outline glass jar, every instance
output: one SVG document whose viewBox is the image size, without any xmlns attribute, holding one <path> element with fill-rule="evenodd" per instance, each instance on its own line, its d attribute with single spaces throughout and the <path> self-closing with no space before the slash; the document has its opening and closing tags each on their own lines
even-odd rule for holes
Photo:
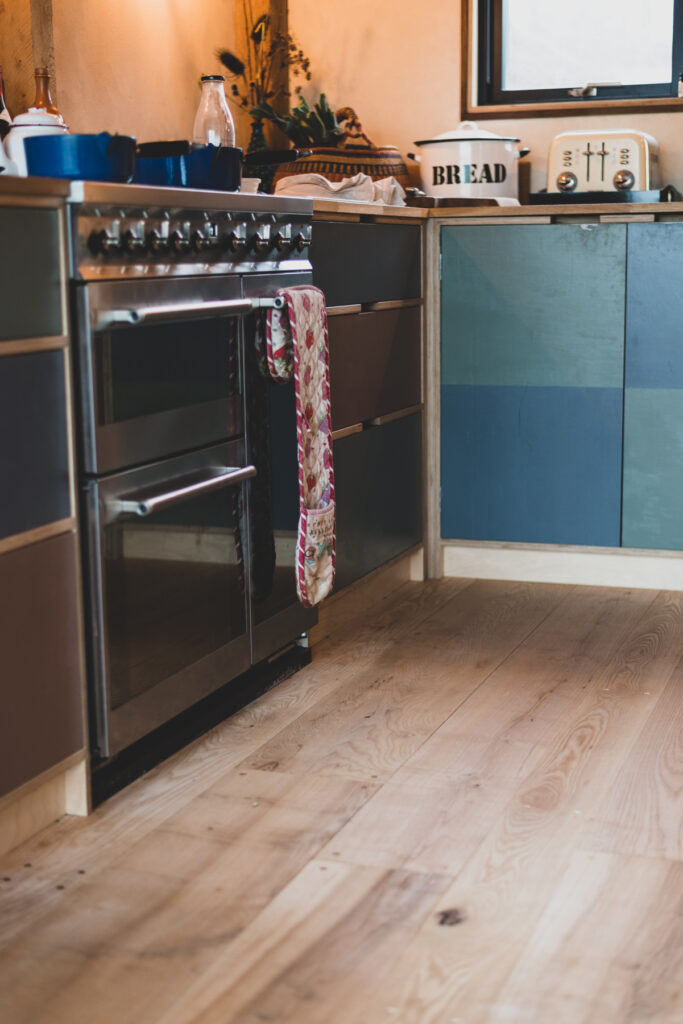
<svg viewBox="0 0 683 1024">
<path fill-rule="evenodd" d="M 198 145 L 235 146 L 235 131 L 233 119 L 226 100 L 224 88 L 224 77 L 219 75 L 206 75 L 201 77 L 202 89 L 200 101 L 194 123 L 193 134 L 193 144 Z"/>
</svg>

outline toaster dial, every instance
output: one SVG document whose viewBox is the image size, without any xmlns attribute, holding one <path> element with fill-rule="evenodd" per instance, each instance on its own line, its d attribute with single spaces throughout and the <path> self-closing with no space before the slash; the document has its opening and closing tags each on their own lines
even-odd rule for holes
<svg viewBox="0 0 683 1024">
<path fill-rule="evenodd" d="M 616 172 L 613 179 L 615 188 L 621 191 L 630 190 L 633 186 L 635 182 L 635 175 L 629 170 L 623 169 Z"/>
<path fill-rule="evenodd" d="M 563 171 L 557 178 L 556 183 L 559 191 L 564 192 L 570 192 L 576 189 L 577 183 L 577 179 L 576 175 L 568 171 Z"/>
</svg>

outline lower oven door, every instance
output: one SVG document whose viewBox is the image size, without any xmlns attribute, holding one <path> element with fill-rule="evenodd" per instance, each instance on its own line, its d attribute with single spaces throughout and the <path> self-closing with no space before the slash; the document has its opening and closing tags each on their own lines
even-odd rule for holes
<svg viewBox="0 0 683 1024">
<path fill-rule="evenodd" d="M 249 667 L 249 540 L 244 526 L 245 482 L 257 472 L 246 463 L 244 443 L 240 440 L 87 483 L 85 490 L 88 549 L 91 675 L 94 686 L 92 727 L 99 755 L 109 757 L 162 725 Z"/>
<path fill-rule="evenodd" d="M 77 359 L 80 393 L 82 465 L 87 474 L 105 474 L 238 436 L 243 432 L 242 385 L 239 342 L 242 320 L 251 305 L 242 298 L 239 276 L 143 279 L 74 284 Z"/>
</svg>

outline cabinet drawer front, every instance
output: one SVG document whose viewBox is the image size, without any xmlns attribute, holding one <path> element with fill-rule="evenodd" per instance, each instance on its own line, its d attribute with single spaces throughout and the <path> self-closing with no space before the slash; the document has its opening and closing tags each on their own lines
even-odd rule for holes
<svg viewBox="0 0 683 1024">
<path fill-rule="evenodd" d="M 419 404 L 421 399 L 420 307 L 329 317 L 332 423 L 335 430 Z"/>
<path fill-rule="evenodd" d="M 0 436 L 3 440 L 0 456 L 0 486 L 3 496 L 0 506 L 0 537 L 11 536 L 67 517 L 71 515 L 64 354 L 62 350 L 4 357 L 0 361 Z"/>
<path fill-rule="evenodd" d="M 316 222 L 313 227 L 310 255 L 313 267 L 313 283 L 325 293 L 328 306 L 335 306 L 384 301 L 419 298 L 421 294 L 420 226 L 408 225 Z"/>
<path fill-rule="evenodd" d="M 62 296 L 60 280 L 60 246 L 59 213 L 55 210 L 18 208 L 0 208 L 0 236 L 8 243 L 0 248 L 0 341 L 59 335 L 64 333 L 62 321 Z"/>
<path fill-rule="evenodd" d="M 417 413 L 378 427 L 371 428 L 334 443 L 335 491 L 337 511 L 337 566 L 336 589 L 340 589 L 422 541 L 421 442 L 421 414 Z"/>
<path fill-rule="evenodd" d="M 8 792 L 80 750 L 83 746 L 76 568 L 75 534 L 67 533 L 52 539 L 7 553 L 0 558 L 0 617 L 2 636 L 2 666 L 0 685 L 3 713 L 0 717 L 0 796 Z"/>
</svg>

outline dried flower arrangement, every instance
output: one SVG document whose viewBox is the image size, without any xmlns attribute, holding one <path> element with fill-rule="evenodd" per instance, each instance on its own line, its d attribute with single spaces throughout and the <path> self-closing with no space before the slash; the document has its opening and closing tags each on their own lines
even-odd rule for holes
<svg viewBox="0 0 683 1024">
<path fill-rule="evenodd" d="M 302 80 L 294 85 L 294 92 L 300 95 L 303 81 L 311 81 L 310 62 L 289 33 L 284 34 L 273 30 L 270 15 L 264 13 L 255 19 L 251 0 L 243 0 L 245 32 L 245 60 L 228 50 L 217 50 L 216 55 L 232 79 L 228 95 L 231 100 L 245 109 L 257 120 L 264 116 L 256 109 L 261 104 L 272 104 L 290 93 L 288 86 L 277 83 L 281 77 L 277 73 L 286 70 L 294 77 Z"/>
</svg>

